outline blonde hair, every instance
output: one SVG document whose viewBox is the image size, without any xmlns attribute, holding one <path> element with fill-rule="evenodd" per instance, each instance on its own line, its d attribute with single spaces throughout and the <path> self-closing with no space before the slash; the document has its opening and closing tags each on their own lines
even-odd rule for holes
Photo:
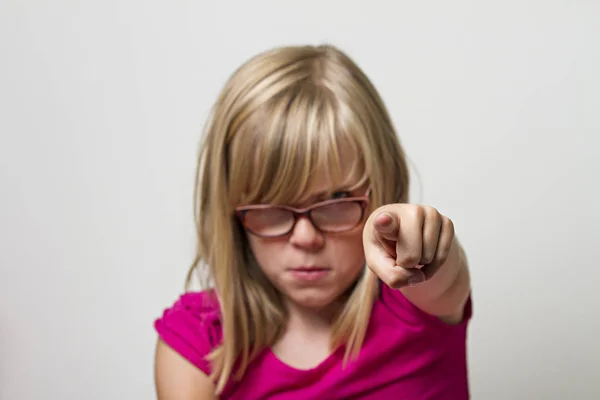
<svg viewBox="0 0 600 400">
<path fill-rule="evenodd" d="M 198 160 L 195 196 L 195 212 L 198 240 L 197 255 L 188 275 L 188 285 L 195 269 L 206 264 L 221 308 L 223 342 L 209 356 L 212 366 L 212 377 L 220 394 L 230 378 L 241 379 L 250 361 L 264 348 L 273 344 L 280 336 L 286 320 L 286 313 L 279 293 L 262 273 L 251 251 L 244 232 L 235 216 L 234 207 L 254 202 L 286 203 L 302 198 L 315 172 L 330 171 L 333 184 L 344 179 L 339 167 L 341 149 L 351 149 L 356 160 L 355 166 L 371 187 L 370 209 L 386 204 L 408 201 L 409 176 L 404 153 L 383 101 L 368 78 L 348 56 L 332 45 L 279 47 L 259 54 L 247 61 L 230 77 L 218 98 L 207 126 Z M 365 267 L 334 324 L 331 344 L 332 349 L 345 346 L 344 363 L 358 355 L 365 336 L 378 285 L 376 277 Z"/>
</svg>

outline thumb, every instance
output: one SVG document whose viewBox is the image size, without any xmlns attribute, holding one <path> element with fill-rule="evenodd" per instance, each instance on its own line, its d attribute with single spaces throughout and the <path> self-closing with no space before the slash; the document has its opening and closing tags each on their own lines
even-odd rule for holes
<svg viewBox="0 0 600 400">
<path fill-rule="evenodd" d="M 400 289 L 406 287 L 418 285 L 426 280 L 425 274 L 418 269 L 408 269 L 398 266 L 391 267 L 393 268 L 386 269 L 379 274 L 378 275 L 383 282 L 393 289 Z"/>
</svg>

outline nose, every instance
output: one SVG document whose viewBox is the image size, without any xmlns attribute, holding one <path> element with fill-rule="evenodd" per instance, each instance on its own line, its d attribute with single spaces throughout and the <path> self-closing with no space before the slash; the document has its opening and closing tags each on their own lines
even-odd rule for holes
<svg viewBox="0 0 600 400">
<path fill-rule="evenodd" d="M 316 229 L 308 217 L 304 216 L 298 218 L 289 240 L 294 246 L 310 250 L 317 250 L 323 247 L 325 238 L 321 232 Z"/>
</svg>

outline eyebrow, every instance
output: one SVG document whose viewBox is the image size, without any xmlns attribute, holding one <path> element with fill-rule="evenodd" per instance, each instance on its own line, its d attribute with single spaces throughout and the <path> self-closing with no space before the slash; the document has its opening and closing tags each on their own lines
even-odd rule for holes
<svg viewBox="0 0 600 400">
<path fill-rule="evenodd" d="M 324 190 L 317 193 L 309 198 L 310 199 L 314 199 L 318 201 L 328 195 L 333 193 L 340 192 L 347 192 L 351 193 L 354 191 L 347 186 L 343 186 L 341 187 L 337 187 L 331 190 Z"/>
</svg>

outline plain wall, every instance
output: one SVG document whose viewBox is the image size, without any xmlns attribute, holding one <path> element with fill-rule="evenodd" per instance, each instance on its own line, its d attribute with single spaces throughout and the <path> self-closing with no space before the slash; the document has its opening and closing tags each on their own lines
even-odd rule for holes
<svg viewBox="0 0 600 400">
<path fill-rule="evenodd" d="M 196 152 L 207 113 L 225 79 L 249 56 L 276 45 L 333 43 L 351 55 L 373 80 L 386 102 L 414 167 L 413 201 L 433 205 L 452 218 L 469 257 L 473 277 L 474 315 L 469 332 L 469 361 L 473 399 L 600 399 L 600 315 L 600 266 L 600 178 L 600 3 L 592 1 L 369 1 L 235 2 L 114 0 L 87 2 L 62 0 L 53 2 L 8 0 L 0 4 L 0 399 L 154 399 L 152 367 L 155 338 L 152 322 L 180 295 L 194 248 L 192 196 Z"/>
</svg>

